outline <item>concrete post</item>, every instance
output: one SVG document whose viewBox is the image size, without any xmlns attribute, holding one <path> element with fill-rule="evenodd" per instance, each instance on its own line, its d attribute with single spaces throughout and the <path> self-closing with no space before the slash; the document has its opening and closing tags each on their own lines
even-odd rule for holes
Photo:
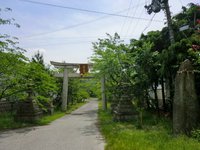
<svg viewBox="0 0 200 150">
<path fill-rule="evenodd" d="M 62 111 L 66 111 L 67 109 L 67 103 L 68 89 L 68 71 L 66 66 L 64 69 L 63 79 L 63 83 L 62 96 L 62 107 L 61 105 Z"/>
<path fill-rule="evenodd" d="M 105 77 L 104 75 L 101 79 L 101 86 L 102 100 L 102 106 L 103 110 L 107 110 L 107 104 L 105 92 Z"/>
</svg>

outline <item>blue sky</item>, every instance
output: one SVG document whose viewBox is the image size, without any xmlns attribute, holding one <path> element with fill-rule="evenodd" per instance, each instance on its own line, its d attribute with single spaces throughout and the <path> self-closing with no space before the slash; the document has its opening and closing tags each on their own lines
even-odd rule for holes
<svg viewBox="0 0 200 150">
<path fill-rule="evenodd" d="M 6 18 L 15 18 L 16 22 L 20 24 L 21 28 L 16 28 L 12 26 L 2 26 L 0 30 L 1 33 L 5 33 L 14 36 L 19 37 L 19 46 L 27 50 L 26 56 L 30 57 L 39 50 L 44 56 L 45 62 L 49 64 L 49 60 L 62 62 L 63 61 L 73 63 L 85 63 L 89 61 L 89 58 L 92 54 L 92 44 L 90 43 L 97 41 L 98 38 L 104 38 L 106 33 L 113 35 L 116 32 L 120 34 L 121 38 L 127 41 L 131 38 L 138 38 L 142 32 L 146 33 L 151 30 L 160 30 L 164 26 L 164 22 L 166 21 L 163 10 L 155 15 L 154 20 L 160 20 L 161 22 L 152 21 L 148 27 L 150 21 L 111 16 L 100 14 L 79 11 L 41 5 L 18 0 L 0 0 L 1 9 L 7 7 L 12 8 L 12 12 L 4 12 L 0 15 Z M 33 0 L 33 1 L 63 6 L 92 10 L 110 13 L 114 13 L 122 11 L 121 15 L 150 19 L 151 19 L 154 14 L 148 15 L 144 7 L 145 4 L 149 4 L 152 0 Z M 173 15 L 181 11 L 181 7 L 186 5 L 191 2 L 198 4 L 200 0 L 169 0 L 171 11 Z"/>
</svg>

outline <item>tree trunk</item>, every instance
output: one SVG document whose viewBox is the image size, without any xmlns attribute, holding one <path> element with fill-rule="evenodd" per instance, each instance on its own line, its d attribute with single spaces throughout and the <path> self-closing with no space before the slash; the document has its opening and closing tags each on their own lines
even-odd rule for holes
<svg viewBox="0 0 200 150">
<path fill-rule="evenodd" d="M 104 75 L 101 79 L 101 87 L 102 101 L 102 106 L 103 110 L 107 110 L 107 102 L 106 97 L 105 84 L 105 77 Z"/>
<path fill-rule="evenodd" d="M 165 112 L 167 108 L 165 98 L 165 93 L 164 80 L 162 76 L 161 79 L 161 83 L 162 93 L 163 107 L 163 108 Z"/>
<path fill-rule="evenodd" d="M 158 84 L 156 83 L 154 83 L 154 87 L 153 91 L 154 89 L 155 102 L 156 106 L 156 110 L 158 114 L 159 115 L 160 115 L 159 106 L 159 104 L 157 92 L 157 88 Z"/>
<path fill-rule="evenodd" d="M 173 109 L 173 103 L 174 91 L 173 80 L 171 76 L 169 80 L 170 96 L 170 105 L 171 111 L 170 109 L 171 113 Z"/>
<path fill-rule="evenodd" d="M 150 102 L 148 96 L 148 90 L 146 90 L 145 93 L 145 97 L 146 101 L 147 109 L 150 109 Z"/>
</svg>

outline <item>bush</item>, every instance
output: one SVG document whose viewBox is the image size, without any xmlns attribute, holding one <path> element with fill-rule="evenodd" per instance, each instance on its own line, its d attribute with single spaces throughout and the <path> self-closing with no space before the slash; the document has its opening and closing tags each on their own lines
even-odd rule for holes
<svg viewBox="0 0 200 150">
<path fill-rule="evenodd" d="M 191 136 L 199 141 L 200 141 L 200 129 L 196 129 L 192 131 L 191 132 Z"/>
</svg>

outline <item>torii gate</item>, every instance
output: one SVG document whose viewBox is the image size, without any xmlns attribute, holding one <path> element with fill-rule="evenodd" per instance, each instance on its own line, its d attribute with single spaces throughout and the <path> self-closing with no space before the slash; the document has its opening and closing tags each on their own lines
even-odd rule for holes
<svg viewBox="0 0 200 150">
<path fill-rule="evenodd" d="M 82 77 L 84 76 L 83 75 L 89 71 L 89 67 L 93 66 L 91 65 L 93 64 L 84 64 L 72 63 L 68 63 L 62 62 L 64 63 L 51 61 L 49 62 L 57 68 L 64 68 L 64 73 L 62 74 L 55 74 L 56 77 L 63 77 L 63 82 L 62 99 L 62 107 L 61 105 L 62 111 L 66 111 L 67 110 L 67 106 L 68 86 L 68 78 L 73 77 Z M 105 90 L 105 79 L 106 78 L 102 77 L 101 86 L 102 97 L 103 107 L 104 111 L 106 109 L 106 105 Z M 71 69 L 76 68 L 80 70 L 80 74 L 76 73 L 68 73 L 68 69 L 70 69 L 71 67 Z M 85 77 L 83 78 L 93 78 L 91 77 Z"/>
</svg>

